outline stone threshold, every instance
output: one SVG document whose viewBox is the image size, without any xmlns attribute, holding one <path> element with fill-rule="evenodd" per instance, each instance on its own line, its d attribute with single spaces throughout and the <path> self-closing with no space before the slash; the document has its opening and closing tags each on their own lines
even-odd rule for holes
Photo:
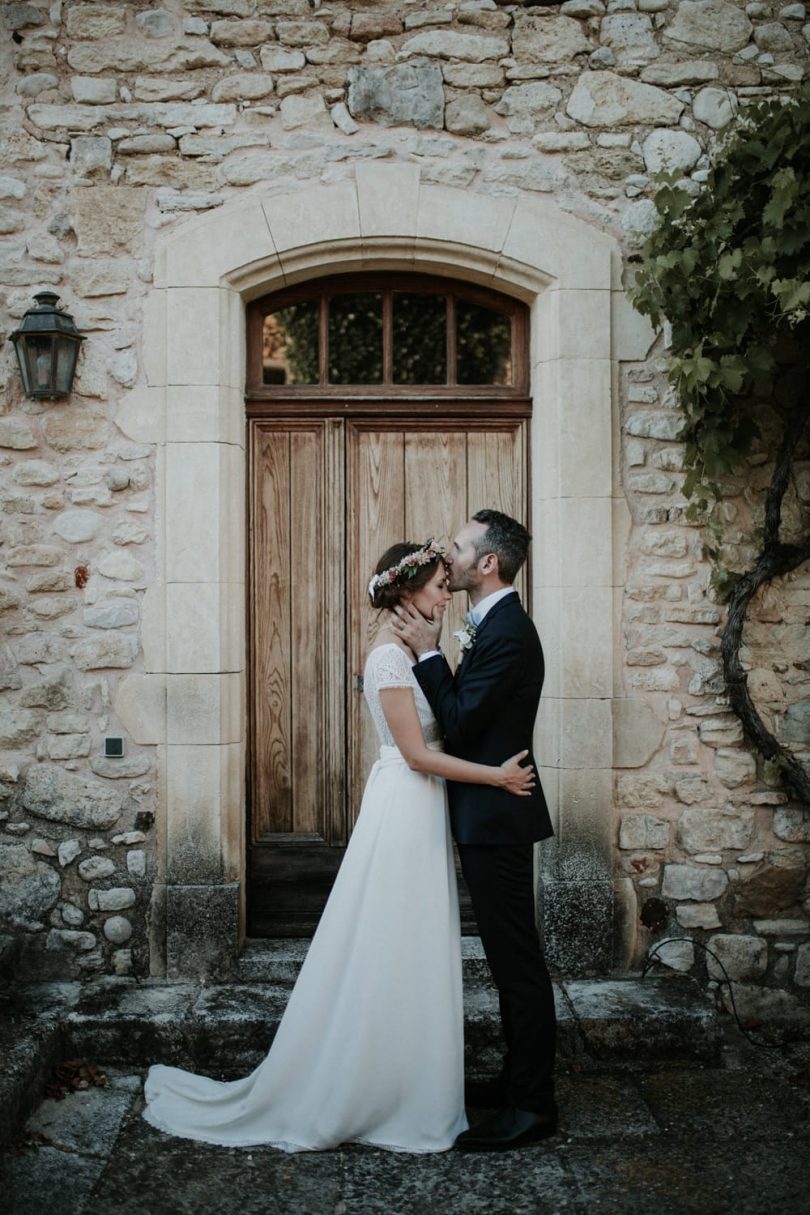
<svg viewBox="0 0 810 1215">
<path fill-rule="evenodd" d="M 264 1058 L 286 1005 L 290 987 L 289 970 L 301 952 L 290 945 L 287 958 L 279 947 L 276 960 L 288 967 L 285 982 L 195 983 L 102 976 L 88 982 L 32 982 L 15 984 L 2 996 L 6 1014 L 0 1029 L 0 1142 L 12 1139 L 42 1097 L 52 1068 L 62 1060 L 77 1058 L 142 1070 L 157 1061 L 228 1079 L 249 1073 Z M 721 1030 L 719 1014 L 693 982 L 679 975 L 653 978 L 561 979 L 554 984 L 559 1026 L 559 1067 L 586 1073 L 649 1067 L 718 1066 L 721 1061 Z M 471 945 L 465 967 L 465 1053 L 470 1076 L 491 1074 L 497 1067 L 502 1048 L 496 996 L 490 982 L 483 983 L 475 972 L 480 959 Z"/>
</svg>

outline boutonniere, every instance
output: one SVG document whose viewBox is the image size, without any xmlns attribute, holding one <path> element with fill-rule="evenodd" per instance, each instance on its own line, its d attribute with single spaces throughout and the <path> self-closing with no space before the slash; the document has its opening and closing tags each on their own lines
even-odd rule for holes
<svg viewBox="0 0 810 1215">
<path fill-rule="evenodd" d="M 474 624 L 469 614 L 465 618 L 465 624 L 463 628 L 454 632 L 453 635 L 458 641 L 462 653 L 466 653 L 474 644 L 478 629 L 478 625 Z"/>
</svg>

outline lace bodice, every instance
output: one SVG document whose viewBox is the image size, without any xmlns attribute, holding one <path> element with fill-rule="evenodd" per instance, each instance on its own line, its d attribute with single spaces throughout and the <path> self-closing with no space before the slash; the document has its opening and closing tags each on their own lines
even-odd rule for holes
<svg viewBox="0 0 810 1215">
<path fill-rule="evenodd" d="M 407 687 L 413 691 L 417 711 L 426 743 L 439 742 L 441 737 L 438 724 L 426 699 L 413 674 L 412 663 L 404 651 L 397 644 L 389 643 L 373 649 L 368 656 L 365 667 L 363 684 L 364 694 L 381 744 L 391 746 L 395 745 L 381 706 L 379 692 L 384 688 Z"/>
</svg>

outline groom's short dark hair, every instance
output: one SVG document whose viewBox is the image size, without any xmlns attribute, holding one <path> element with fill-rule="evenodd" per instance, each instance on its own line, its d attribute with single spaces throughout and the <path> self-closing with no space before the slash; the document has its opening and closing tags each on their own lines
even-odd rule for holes
<svg viewBox="0 0 810 1215">
<path fill-rule="evenodd" d="M 505 514 L 493 509 L 483 509 L 473 515 L 473 520 L 486 525 L 487 531 L 474 543 L 477 560 L 489 553 L 494 553 L 498 558 L 500 578 L 506 583 L 512 584 L 527 557 L 531 536 L 525 527 L 516 520 Z"/>
</svg>

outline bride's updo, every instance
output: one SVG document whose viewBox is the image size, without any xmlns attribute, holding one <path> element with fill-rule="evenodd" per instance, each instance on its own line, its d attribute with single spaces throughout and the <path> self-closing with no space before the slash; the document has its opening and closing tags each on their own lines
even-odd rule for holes
<svg viewBox="0 0 810 1215">
<path fill-rule="evenodd" d="M 411 592 L 417 591 L 428 583 L 441 563 L 444 549 L 430 541 L 422 545 L 406 542 L 393 545 L 384 552 L 376 565 L 374 574 L 369 585 L 369 596 L 374 609 L 391 610 L 401 602 L 403 593 L 406 589 Z M 421 558 L 414 562 L 408 562 L 408 558 L 421 553 Z"/>
</svg>

